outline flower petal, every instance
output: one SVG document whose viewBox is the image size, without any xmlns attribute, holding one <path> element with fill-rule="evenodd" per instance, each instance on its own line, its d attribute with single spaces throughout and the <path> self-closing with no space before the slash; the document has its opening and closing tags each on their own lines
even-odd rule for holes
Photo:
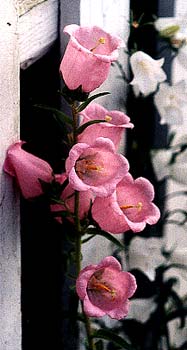
<svg viewBox="0 0 187 350">
<path fill-rule="evenodd" d="M 83 27 L 72 24 L 65 27 L 63 31 L 70 35 L 70 39 L 60 65 L 60 69 L 64 80 L 69 89 L 74 90 L 81 86 L 84 92 L 89 92 L 100 86 L 106 79 L 108 75 L 110 67 L 112 61 L 116 60 L 118 56 L 118 48 L 122 46 L 123 42 L 120 38 L 113 36 L 96 26 L 90 27 Z"/>
<path fill-rule="evenodd" d="M 45 161 L 22 149 L 22 145 L 26 142 L 18 141 L 10 146 L 7 151 L 7 155 L 4 164 L 4 171 L 10 175 L 15 176 L 17 180 L 23 196 L 26 198 L 31 198 L 35 197 L 40 196 L 43 192 L 39 179 L 46 182 L 51 182 L 53 177 L 52 176 L 52 169 L 49 164 Z"/>
</svg>

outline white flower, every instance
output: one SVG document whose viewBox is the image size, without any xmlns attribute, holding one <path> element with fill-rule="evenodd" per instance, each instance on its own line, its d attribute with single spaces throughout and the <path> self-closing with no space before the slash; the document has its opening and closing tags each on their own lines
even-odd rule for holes
<svg viewBox="0 0 187 350">
<path fill-rule="evenodd" d="M 178 155 L 177 156 L 175 162 L 171 165 L 170 166 L 170 175 L 172 179 L 182 184 L 187 185 L 187 148 L 186 150 L 182 152 Z"/>
<path fill-rule="evenodd" d="M 171 142 L 171 147 L 173 147 L 177 153 L 178 151 L 179 153 L 181 146 L 187 145 L 187 134 L 185 133 L 184 133 L 181 135 L 180 133 L 176 133 L 173 138 Z"/>
<path fill-rule="evenodd" d="M 165 241 L 161 238 L 151 238 L 135 237 L 132 241 L 129 248 L 129 259 L 130 269 L 139 269 L 143 271 L 151 281 L 154 281 L 156 276 L 155 271 L 159 266 L 165 264 L 166 266 L 170 266 L 170 264 L 179 264 L 187 266 L 186 242 L 184 239 L 182 243 L 183 245 L 182 247 L 179 242 L 175 242 L 175 245 L 168 250 L 170 254 L 168 261 L 162 253 L 162 249 L 165 248 Z M 185 272 L 185 278 L 187 278 L 186 270 L 178 269 L 177 272 L 177 277 L 183 274 L 180 272 Z"/>
<path fill-rule="evenodd" d="M 159 19 L 155 21 L 155 27 L 159 34 L 164 38 L 170 39 L 171 45 L 176 48 L 180 48 L 183 45 L 187 43 L 187 12 L 184 16 L 180 17 L 161 18 L 157 18 Z"/>
<path fill-rule="evenodd" d="M 185 70 L 187 70 L 187 46 L 186 44 L 182 46 L 179 50 L 178 54 L 175 59 L 176 60 L 178 61 Z"/>
<path fill-rule="evenodd" d="M 171 178 L 177 182 L 181 183 L 182 184 L 187 185 L 187 149 L 184 149 L 184 147 L 187 147 L 187 134 L 185 133 L 181 135 L 175 135 L 171 144 L 172 149 L 173 153 L 175 152 L 178 154 L 176 155 L 174 163 L 170 164 L 169 167 L 169 173 Z M 181 149 L 182 145 L 184 150 L 181 153 Z"/>
<path fill-rule="evenodd" d="M 185 81 L 181 81 L 171 86 L 167 83 L 164 83 L 160 84 L 158 92 L 155 94 L 154 98 L 154 102 L 161 117 L 160 124 L 176 125 L 180 125 L 183 121 L 183 111 L 182 107 L 187 104 L 187 99 L 186 86 Z"/>
<path fill-rule="evenodd" d="M 187 267 L 187 256 L 186 251 L 187 253 L 187 248 L 185 247 L 181 247 L 176 249 L 172 252 L 170 261 L 173 263 L 181 264 L 182 265 L 186 265 Z M 187 275 L 185 272 L 185 276 L 187 279 Z"/>
<path fill-rule="evenodd" d="M 166 80 L 166 75 L 162 68 L 161 68 L 164 62 L 164 58 L 158 59 L 160 60 L 154 60 L 152 57 L 145 53 L 141 51 L 136 51 L 130 58 L 130 62 L 132 70 L 134 77 L 130 84 L 134 86 L 136 90 L 136 91 L 140 92 L 145 96 L 146 96 L 155 91 L 159 82 L 164 82 L 162 81 Z"/>
<path fill-rule="evenodd" d="M 181 18 L 173 17 L 159 17 L 154 23 L 154 25 L 156 29 L 162 37 L 169 38 L 173 37 L 174 35 L 180 31 L 181 27 Z"/>
<path fill-rule="evenodd" d="M 162 239 L 158 238 L 151 238 L 135 237 L 132 241 L 130 245 L 129 252 L 129 261 L 130 269 L 132 269 L 137 268 L 141 270 L 147 275 L 149 279 L 153 281 L 155 278 L 155 269 L 160 265 L 164 263 L 165 259 L 163 255 L 161 253 L 161 249 L 163 245 L 163 243 Z"/>
<path fill-rule="evenodd" d="M 177 61 L 183 66 L 183 68 L 187 70 L 187 13 L 185 13 L 184 16 L 172 18 L 160 18 L 156 21 L 155 22 L 155 27 L 162 37 L 170 40 L 171 45 L 175 48 L 179 49 L 178 53 L 176 57 Z"/>
<path fill-rule="evenodd" d="M 157 181 L 161 181 L 162 180 L 170 175 L 170 170 L 169 163 L 172 157 L 173 152 L 172 151 L 171 149 L 160 149 L 158 150 L 153 150 L 151 153 L 151 159 L 154 171 Z"/>
<path fill-rule="evenodd" d="M 151 159 L 156 178 L 157 178 L 158 182 L 166 177 L 169 177 L 175 181 L 182 184 L 187 185 L 187 149 L 181 152 L 181 146 L 187 146 L 187 134 L 183 134 L 183 135 L 179 137 L 175 136 L 171 145 L 171 149 L 165 149 L 153 150 L 151 153 Z M 176 155 L 174 162 L 170 162 L 174 154 Z"/>
<path fill-rule="evenodd" d="M 143 323 L 147 322 L 150 317 L 151 313 L 153 313 L 154 312 L 156 308 L 155 297 L 149 297 L 151 298 L 132 299 L 131 301 L 131 305 L 130 312 L 127 317 L 127 319 L 136 319 L 136 321 Z"/>
</svg>

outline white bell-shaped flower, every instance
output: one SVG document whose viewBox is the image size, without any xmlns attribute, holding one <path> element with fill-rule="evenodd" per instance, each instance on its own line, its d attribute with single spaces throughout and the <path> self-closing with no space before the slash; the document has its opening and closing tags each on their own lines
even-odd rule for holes
<svg viewBox="0 0 187 350">
<path fill-rule="evenodd" d="M 187 43 L 187 13 L 185 13 L 184 16 L 178 17 L 163 18 L 159 18 L 156 20 L 154 24 L 156 29 L 159 33 L 161 37 L 165 38 L 170 40 L 171 45 L 176 48 L 180 48 L 181 47 Z"/>
<path fill-rule="evenodd" d="M 157 181 L 161 181 L 162 180 L 170 175 L 170 169 L 169 164 L 172 157 L 172 150 L 170 149 L 160 149 L 156 150 L 153 150 L 151 153 L 151 159 L 154 171 Z"/>
<path fill-rule="evenodd" d="M 171 178 L 177 182 L 181 183 L 182 184 L 187 185 L 187 165 L 186 167 L 187 161 L 187 149 L 186 149 L 177 156 L 175 161 L 170 167 L 170 174 Z"/>
<path fill-rule="evenodd" d="M 165 38 L 170 40 L 171 45 L 175 48 L 179 49 L 177 55 L 175 59 L 181 64 L 183 68 L 187 70 L 187 13 L 184 14 L 184 15 L 180 17 L 162 18 L 157 18 L 159 19 L 155 21 L 155 27 L 156 29 L 159 33 L 161 37 Z"/>
<path fill-rule="evenodd" d="M 162 82 L 166 80 L 166 75 L 162 68 L 161 68 L 164 62 L 164 58 L 162 58 L 158 60 L 154 60 L 152 57 L 145 53 L 141 51 L 136 51 L 130 58 L 130 62 L 132 70 L 134 77 L 130 84 L 135 88 L 135 93 L 141 92 L 144 96 L 146 96 L 154 92 L 157 88 L 158 83 Z"/>
<path fill-rule="evenodd" d="M 184 80 L 183 80 L 175 84 L 171 85 L 167 84 L 169 83 L 164 83 L 160 84 L 158 92 L 155 94 L 154 98 L 154 102 L 158 111 L 160 115 L 160 124 L 177 125 L 178 125 L 182 124 L 183 120 L 183 112 L 184 114 L 183 108 L 187 103 L 187 98 L 186 85 Z"/>
</svg>

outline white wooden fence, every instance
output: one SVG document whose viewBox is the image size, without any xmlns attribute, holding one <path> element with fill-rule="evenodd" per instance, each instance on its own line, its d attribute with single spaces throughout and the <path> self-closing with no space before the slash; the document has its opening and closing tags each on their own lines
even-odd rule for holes
<svg viewBox="0 0 187 350">
<path fill-rule="evenodd" d="M 9 144 L 19 138 L 19 68 L 18 45 L 18 18 L 15 0 L 1 0 L 0 5 L 0 102 L 0 164 L 1 168 L 0 181 L 0 323 L 1 327 L 0 336 L 0 349 L 5 350 L 21 350 L 21 322 L 20 299 L 20 239 L 19 216 L 19 198 L 13 187 L 11 179 L 2 173 L 2 168 L 6 150 Z"/>
<path fill-rule="evenodd" d="M 0 173 L 0 323 L 1 327 L 0 332 L 0 350 L 21 350 L 21 277 L 20 234 L 19 195 L 16 191 L 12 179 L 3 173 L 3 164 L 7 148 L 10 144 L 19 139 L 19 93 L 20 89 L 19 72 L 20 67 L 25 69 L 48 51 L 53 43 L 60 34 L 61 37 L 61 49 L 62 55 L 68 38 L 62 33 L 64 26 L 71 23 L 78 23 L 80 15 L 80 8 L 82 14 L 81 23 L 85 25 L 90 24 L 96 24 L 101 26 L 106 30 L 113 31 L 120 36 L 127 32 L 128 25 L 127 21 L 129 13 L 129 0 L 123 1 L 124 0 L 81 1 L 81 8 L 79 0 L 0 0 L 0 7 L 0 127 L 0 164 L 1 168 Z M 111 103 L 117 109 L 119 105 L 117 100 L 118 96 L 116 93 L 112 97 L 111 102 L 105 107 L 112 108 Z M 112 87 L 112 77 L 110 77 L 109 86 L 116 92 L 116 86 Z M 124 89 L 123 82 L 118 84 L 118 89 Z M 120 18 L 120 23 L 114 19 L 113 14 L 115 8 L 115 18 Z M 111 90 L 108 85 L 102 88 Z M 59 22 L 59 13 L 61 14 Z"/>
<path fill-rule="evenodd" d="M 62 32 L 64 25 L 72 23 L 78 23 L 80 14 L 80 1 L 64 0 L 1 0 L 0 5 L 0 47 L 1 51 L 0 60 L 0 130 L 1 134 L 0 141 L 0 164 L 1 168 L 0 175 L 0 253 L 0 323 L 1 327 L 0 334 L 0 350 L 21 350 L 21 278 L 20 247 L 19 195 L 16 191 L 11 178 L 3 173 L 3 164 L 7 148 L 11 143 L 19 139 L 19 90 L 20 92 L 19 72 L 20 66 L 25 69 L 43 55 L 44 55 L 59 35 L 62 37 L 61 44 L 61 51 L 63 55 L 64 46 L 67 41 L 66 36 Z M 111 12 L 107 23 L 106 14 L 100 15 L 103 10 L 114 8 L 120 12 L 124 1 L 109 1 L 103 0 L 98 2 L 95 8 L 95 1 L 88 1 L 86 6 L 84 2 L 85 9 L 81 8 L 83 17 L 82 23 L 87 24 L 85 19 L 89 17 L 89 24 L 96 21 L 96 24 L 103 26 L 107 30 L 108 23 L 111 22 Z M 120 22 L 119 30 L 123 32 L 127 25 L 122 16 Z M 127 8 L 126 14 L 128 18 L 128 0 L 123 7 Z M 91 17 L 89 11 L 94 6 L 94 11 Z M 98 23 L 99 14 L 104 23 Z M 115 29 L 118 28 L 112 22 Z M 61 17 L 59 22 L 59 12 Z M 60 28 L 57 27 L 60 22 Z M 122 6 L 118 6 L 120 2 Z"/>
</svg>

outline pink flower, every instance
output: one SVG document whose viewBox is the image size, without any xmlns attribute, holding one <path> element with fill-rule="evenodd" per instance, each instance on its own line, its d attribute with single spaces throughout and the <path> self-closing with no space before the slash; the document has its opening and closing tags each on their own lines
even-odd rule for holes
<svg viewBox="0 0 187 350">
<path fill-rule="evenodd" d="M 69 183 L 62 192 L 61 196 L 61 200 L 64 201 L 64 205 L 62 204 L 52 204 L 51 206 L 51 210 L 52 212 L 65 211 L 69 211 L 72 215 L 74 212 L 74 202 L 75 204 L 74 190 Z M 85 217 L 88 212 L 90 208 L 91 201 L 93 200 L 93 196 L 91 192 L 92 191 L 83 191 L 85 192 L 80 192 L 79 197 L 79 218 L 82 219 Z M 64 173 L 63 174 L 55 176 L 56 181 L 60 182 L 62 185 L 67 178 L 67 175 Z M 56 217 L 58 222 L 62 223 L 62 219 L 59 214 L 59 218 L 58 216 Z M 71 215 L 67 217 L 68 220 L 73 221 L 73 219 Z"/>
<path fill-rule="evenodd" d="M 60 65 L 60 70 L 64 80 L 69 89 L 73 90 L 81 86 L 84 92 L 88 92 L 92 91 L 101 85 L 106 79 L 108 75 L 111 62 L 115 61 L 119 55 L 117 50 L 123 43 L 120 38 L 113 36 L 96 26 L 90 27 L 81 27 L 72 23 L 64 28 L 64 32 L 70 34 L 70 40 L 67 46 L 64 56 Z"/>
<path fill-rule="evenodd" d="M 22 193 L 23 197 L 27 198 L 31 198 L 39 196 L 43 193 L 39 180 L 40 179 L 46 182 L 52 182 L 52 169 L 48 163 L 41 159 L 29 153 L 22 149 L 23 141 L 18 141 L 10 146 L 7 151 L 7 155 L 4 164 L 4 171 L 10 175 L 16 178 Z"/>
<path fill-rule="evenodd" d="M 103 120 L 106 122 L 91 125 L 86 128 L 79 136 L 79 142 L 84 142 L 90 144 L 98 137 L 105 137 L 111 139 L 117 149 L 120 142 L 122 134 L 125 128 L 132 128 L 134 125 L 130 122 L 130 118 L 122 112 L 115 110 L 109 111 L 103 107 L 96 103 L 92 103 L 82 112 L 80 114 L 83 118 L 81 124 L 97 119 Z"/>
<path fill-rule="evenodd" d="M 126 231 L 131 230 L 135 232 L 139 232 L 143 230 L 147 224 L 153 225 L 158 221 L 160 216 L 160 212 L 156 205 L 153 204 L 152 201 L 154 197 L 154 189 L 151 183 L 146 179 L 142 177 L 133 180 L 132 176 L 128 173 L 117 186 L 115 191 L 112 195 L 105 199 L 101 198 L 96 198 L 93 204 L 92 209 L 92 215 L 94 219 L 99 225 L 103 230 L 108 231 L 112 233 L 122 233 Z"/>
<path fill-rule="evenodd" d="M 96 139 L 94 143 L 91 146 L 85 143 L 78 143 L 72 147 L 69 153 L 69 156 L 66 161 L 66 172 L 69 178 L 69 182 L 73 189 L 80 191 L 84 191 L 91 190 L 95 195 L 99 196 L 104 197 L 108 196 L 114 192 L 116 185 L 124 176 L 128 172 L 129 166 L 128 162 L 124 156 L 117 154 L 114 145 L 111 140 L 101 137 Z"/>
<path fill-rule="evenodd" d="M 80 273 L 76 282 L 76 287 L 77 293 L 79 297 L 83 302 L 84 308 L 85 313 L 89 316 L 94 317 L 100 317 L 107 315 L 115 319 L 120 319 L 124 317 L 128 314 L 129 306 L 129 298 L 133 295 L 137 287 L 135 277 L 130 273 L 121 271 L 121 266 L 119 262 L 112 256 L 108 256 L 101 261 L 98 265 L 90 265 L 83 269 Z"/>
</svg>

